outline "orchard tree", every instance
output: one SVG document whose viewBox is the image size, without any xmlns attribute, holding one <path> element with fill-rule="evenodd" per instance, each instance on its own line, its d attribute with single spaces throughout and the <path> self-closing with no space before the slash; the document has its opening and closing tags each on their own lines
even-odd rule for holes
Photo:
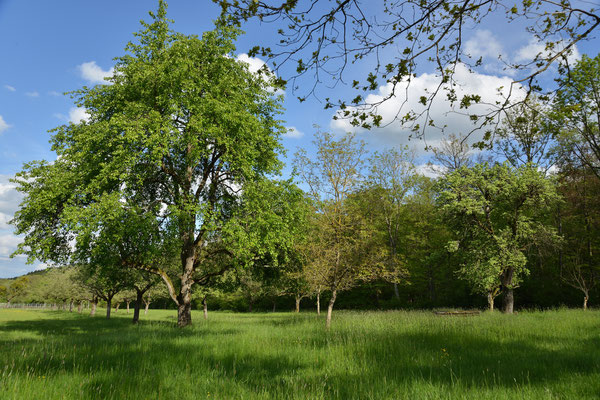
<svg viewBox="0 0 600 400">
<path fill-rule="evenodd" d="M 370 172 L 368 178 L 369 189 L 365 194 L 369 204 L 365 204 L 364 211 L 373 210 L 378 214 L 374 217 L 383 222 L 383 227 L 389 252 L 387 263 L 396 298 L 399 299 L 398 284 L 400 279 L 405 273 L 400 262 L 401 249 L 405 248 L 401 234 L 405 220 L 404 206 L 406 197 L 415 185 L 416 171 L 414 164 L 414 153 L 405 147 L 390 149 L 381 153 L 376 152 L 370 160 Z"/>
<path fill-rule="evenodd" d="M 30 163 L 16 180 L 26 197 L 14 221 L 18 232 L 26 236 L 19 251 L 40 259 L 60 258 L 69 253 L 70 240 L 93 236 L 95 228 L 114 218 L 113 210 L 132 208 L 160 232 L 161 241 L 172 249 L 179 266 L 165 267 L 151 263 L 144 257 L 122 262 L 120 266 L 136 268 L 160 275 L 178 309 L 178 326 L 191 325 L 192 287 L 232 267 L 243 267 L 269 252 L 283 251 L 293 243 L 294 202 L 285 204 L 283 200 L 296 195 L 289 185 L 269 182 L 265 177 L 278 172 L 281 165 L 277 155 L 282 149 L 278 139 L 285 130 L 276 117 L 281 113 L 281 97 L 277 95 L 278 83 L 272 73 L 250 73 L 247 64 L 236 61 L 233 42 L 241 31 L 227 19 L 218 20 L 216 30 L 204 33 L 202 37 L 181 35 L 170 30 L 164 2 L 160 1 L 158 10 L 135 36 L 139 39 L 126 45 L 127 55 L 117 58 L 114 75 L 107 79 L 109 84 L 81 89 L 73 94 L 78 106 L 85 107 L 90 116 L 89 120 L 56 128 L 51 144 L 59 157 L 55 163 Z M 224 267 L 215 269 L 212 258 L 227 257 Z"/>
<path fill-rule="evenodd" d="M 97 305 L 99 300 L 104 300 L 106 303 L 106 318 L 110 319 L 113 300 L 117 294 L 126 289 L 129 283 L 128 278 L 123 272 L 121 268 L 117 265 L 83 265 L 78 267 L 77 277 L 76 278 L 80 283 L 84 287 L 91 293 L 91 301 L 92 307 L 90 311 L 91 315 L 95 315 Z"/>
<path fill-rule="evenodd" d="M 327 311 L 326 328 L 330 327 L 333 308 L 338 292 L 352 288 L 360 282 L 374 279 L 380 276 L 381 269 L 374 256 L 376 249 L 373 245 L 374 230 L 372 225 L 363 218 L 356 205 L 350 201 L 351 195 L 360 188 L 365 153 L 364 143 L 357 143 L 352 135 L 347 135 L 337 140 L 329 133 L 317 132 L 315 142 L 317 150 L 315 159 L 311 159 L 304 150 L 298 151 L 295 156 L 294 167 L 302 181 L 307 185 L 315 208 L 313 215 L 312 228 L 307 235 L 311 242 L 309 260 L 311 274 L 315 274 L 319 283 L 331 293 Z"/>
<path fill-rule="evenodd" d="M 424 133 L 433 123 L 430 111 L 434 97 L 441 95 L 463 109 L 481 101 L 481 93 L 468 93 L 459 98 L 454 75 L 460 65 L 475 70 L 483 64 L 482 57 L 470 53 L 465 41 L 467 31 L 473 26 L 503 18 L 504 23 L 534 38 L 540 50 L 521 61 L 502 59 L 503 54 L 494 54 L 514 81 L 510 88 L 505 88 L 507 98 L 491 105 L 489 112 L 470 112 L 476 127 L 497 123 L 502 112 L 523 99 L 517 93 L 522 85 L 528 94 L 544 90 L 538 77 L 553 65 L 565 64 L 578 42 L 595 38 L 593 33 L 600 25 L 600 14 L 594 2 L 539 0 L 508 1 L 498 0 L 443 0 L 427 1 L 405 0 L 380 2 L 353 0 L 328 1 L 322 0 L 212 0 L 226 13 L 241 21 L 255 19 L 272 24 L 275 32 L 273 43 L 263 43 L 249 50 L 250 55 L 258 54 L 268 59 L 280 75 L 290 80 L 292 88 L 302 102 L 320 86 L 334 87 L 347 81 L 356 92 L 346 98 L 326 100 L 325 108 L 338 107 L 342 118 L 349 118 L 353 125 L 368 128 L 383 124 L 377 108 L 398 96 L 420 71 L 433 67 L 438 80 L 435 89 L 417 94 L 425 107 L 422 112 L 408 109 L 404 101 L 396 113 L 396 119 L 411 124 L 415 132 Z M 384 97 L 367 95 L 385 85 L 392 87 Z M 358 77 L 353 71 L 367 71 Z"/>
<path fill-rule="evenodd" d="M 460 252 L 465 259 L 460 272 L 473 286 L 474 290 L 488 295 L 489 307 L 493 309 L 493 298 L 500 287 L 504 292 L 504 311 L 512 314 L 514 306 L 513 291 L 528 273 L 526 251 L 533 246 L 551 245 L 559 240 L 554 228 L 543 224 L 541 217 L 558 199 L 555 183 L 530 164 L 516 169 L 507 163 L 490 166 L 484 162 L 471 168 L 463 167 L 443 177 L 439 183 L 439 204 L 458 237 L 458 241 L 449 242 L 449 250 Z"/>
</svg>

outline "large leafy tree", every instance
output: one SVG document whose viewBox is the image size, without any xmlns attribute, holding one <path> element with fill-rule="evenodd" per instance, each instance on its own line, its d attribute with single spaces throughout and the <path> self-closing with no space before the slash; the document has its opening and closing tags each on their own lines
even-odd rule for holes
<svg viewBox="0 0 600 400">
<path fill-rule="evenodd" d="M 513 291 L 528 273 L 526 252 L 531 246 L 556 243 L 557 239 L 555 229 L 544 224 L 540 218 L 540 214 L 548 210 L 557 199 L 555 183 L 534 167 L 528 165 L 518 168 L 511 167 L 508 163 L 494 165 L 490 167 L 486 162 L 470 168 L 463 167 L 443 177 L 439 183 L 439 203 L 460 240 L 449 244 L 450 250 L 459 251 L 465 259 L 460 273 L 472 284 L 475 291 L 488 295 L 491 309 L 493 305 L 493 297 L 501 287 L 504 291 L 504 312 L 513 313 L 514 301 Z"/>
<path fill-rule="evenodd" d="M 272 183 L 266 180 L 267 175 L 277 173 L 280 167 L 278 136 L 285 130 L 277 119 L 281 100 L 274 89 L 275 81 L 272 75 L 250 73 L 248 65 L 235 60 L 233 42 L 240 32 L 231 21 L 219 20 L 215 30 L 203 34 L 202 38 L 174 33 L 169 27 L 165 3 L 160 1 L 158 10 L 136 35 L 138 40 L 127 45 L 127 54 L 117 59 L 114 75 L 105 84 L 79 90 L 73 94 L 78 105 L 86 108 L 90 120 L 56 127 L 52 142 L 59 159 L 53 164 L 32 162 L 19 176 L 18 182 L 26 197 L 14 221 L 18 232 L 26 235 L 20 251 L 41 259 L 67 257 L 73 240 L 79 244 L 92 240 L 114 221 L 126 222 L 133 231 L 142 232 L 150 226 L 156 232 L 176 262 L 163 267 L 152 262 L 152 258 L 136 257 L 120 260 L 121 266 L 142 269 L 161 276 L 178 308 L 178 324 L 183 327 L 191 323 L 192 287 L 232 267 L 247 265 L 270 252 L 284 251 L 291 243 L 291 236 L 284 234 L 297 214 L 293 212 L 293 199 L 297 192 L 284 182 Z M 122 219 L 123 210 L 132 211 L 136 222 L 130 225 L 129 218 Z M 107 238 L 102 244 L 111 243 L 109 231 Z M 215 259 L 220 259 L 224 262 L 216 266 Z"/>
</svg>

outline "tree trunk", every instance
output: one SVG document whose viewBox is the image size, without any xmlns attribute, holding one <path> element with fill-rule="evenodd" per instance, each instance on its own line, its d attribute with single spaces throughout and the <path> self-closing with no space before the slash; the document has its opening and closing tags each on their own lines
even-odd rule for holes
<svg viewBox="0 0 600 400">
<path fill-rule="evenodd" d="M 130 300 L 127 300 L 126 303 L 126 313 L 129 314 L 130 308 Z"/>
<path fill-rule="evenodd" d="M 96 312 L 97 306 L 97 299 L 93 299 L 91 305 L 91 307 L 90 316 L 94 316 Z"/>
<path fill-rule="evenodd" d="M 502 275 L 502 283 L 505 289 L 505 294 L 503 300 L 503 309 L 504 313 L 508 314 L 512 314 L 514 310 L 514 297 L 512 285 L 512 280 L 514 272 L 512 268 L 508 268 Z"/>
<path fill-rule="evenodd" d="M 208 316 L 207 300 L 205 295 L 205 297 L 203 299 L 203 315 L 205 320 L 207 320 Z"/>
<path fill-rule="evenodd" d="M 179 327 L 184 327 L 192 324 L 191 311 L 192 307 L 191 302 L 191 293 L 193 282 L 192 277 L 194 261 L 194 250 L 190 249 L 183 260 L 184 268 L 184 272 L 181 277 L 181 285 L 178 298 L 178 318 L 177 323 Z"/>
<path fill-rule="evenodd" d="M 273 307 L 272 312 L 275 313 L 276 311 L 276 300 L 273 300 Z"/>
<path fill-rule="evenodd" d="M 74 302 L 71 300 L 69 303 L 69 312 L 72 312 L 73 310 Z"/>
<path fill-rule="evenodd" d="M 338 290 L 334 290 L 333 289 L 331 298 L 328 305 L 327 315 L 326 322 L 326 329 L 328 330 L 330 329 L 332 313 L 334 304 L 336 299 L 337 291 Z"/>
<path fill-rule="evenodd" d="M 587 305 L 589 298 L 588 294 L 587 296 L 586 294 L 584 297 L 583 308 L 583 310 L 587 310 Z"/>
<path fill-rule="evenodd" d="M 317 307 L 317 313 L 319 316 L 321 311 L 320 302 L 320 291 L 318 292 L 317 293 L 316 305 Z"/>
<path fill-rule="evenodd" d="M 249 299 L 248 312 L 252 312 L 253 300 L 251 299 Z"/>
<path fill-rule="evenodd" d="M 185 327 L 192 324 L 191 315 L 191 303 L 189 302 L 187 303 L 181 303 L 178 307 L 178 321 L 177 323 L 179 327 Z"/>
<path fill-rule="evenodd" d="M 120 307 L 120 304 L 122 303 L 118 302 L 117 301 L 115 308 L 115 312 L 119 312 L 118 311 Z"/>
<path fill-rule="evenodd" d="M 110 319 L 112 304 L 112 297 L 109 297 L 107 300 L 107 305 L 106 318 L 109 319 Z"/>
<path fill-rule="evenodd" d="M 491 291 L 487 294 L 488 305 L 489 311 L 494 311 L 494 297 Z"/>
<path fill-rule="evenodd" d="M 150 300 L 146 301 L 145 302 L 145 315 L 147 315 L 150 303 Z"/>
<path fill-rule="evenodd" d="M 399 289 L 398 290 L 398 285 L 397 283 L 393 283 L 394 293 L 395 298 L 398 300 L 400 300 Z"/>
<path fill-rule="evenodd" d="M 512 314 L 514 310 L 514 298 L 513 289 L 511 288 L 507 288 L 504 297 L 503 301 L 504 313 L 508 314 Z"/>
<path fill-rule="evenodd" d="M 82 313 L 83 305 L 83 301 L 79 301 L 77 309 L 77 311 L 80 315 Z"/>
<path fill-rule="evenodd" d="M 136 325 L 139 321 L 139 315 L 143 300 L 143 292 L 139 291 L 137 291 L 136 296 L 136 300 L 134 304 L 134 313 L 132 323 Z"/>
<path fill-rule="evenodd" d="M 297 296 L 295 298 L 295 312 L 298 313 L 299 313 L 300 309 L 300 305 L 301 297 Z"/>
</svg>

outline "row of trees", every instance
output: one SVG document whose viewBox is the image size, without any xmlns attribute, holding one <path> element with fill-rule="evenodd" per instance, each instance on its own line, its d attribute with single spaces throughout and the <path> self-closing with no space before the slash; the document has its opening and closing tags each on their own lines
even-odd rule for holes
<svg viewBox="0 0 600 400">
<path fill-rule="evenodd" d="M 474 162 L 461 138 L 447 141 L 434 155 L 446 168 L 442 177 L 434 181 L 417 174 L 412 154 L 406 149 L 394 149 L 368 156 L 364 146 L 350 134 L 338 139 L 327 133 L 316 133 L 316 156 L 300 151 L 293 162 L 304 191 L 292 182 L 272 179 L 281 169 L 279 137 L 285 130 L 278 118 L 281 111 L 280 80 L 264 69 L 255 74 L 235 59 L 233 43 L 240 30 L 225 15 L 201 38 L 171 32 L 164 2 L 159 2 L 159 9 L 126 48 L 128 54 L 117 59 L 114 75 L 104 84 L 74 92 L 77 104 L 87 109 L 90 119 L 55 128 L 52 141 L 57 160 L 28 163 L 15 179 L 25 198 L 12 223 L 25 238 L 17 251 L 35 259 L 79 266 L 76 280 L 110 309 L 115 294 L 126 288 L 135 291 L 136 305 L 159 279 L 178 311 L 178 326 L 190 325 L 193 297 L 200 296 L 205 303 L 212 290 L 241 286 L 251 307 L 261 286 L 272 297 L 293 295 L 298 306 L 302 297 L 328 295 L 327 327 L 339 293 L 363 284 L 377 293 L 392 286 L 396 300 L 402 296 L 401 285 L 421 279 L 428 282 L 428 296 L 444 301 L 440 287 L 460 276 L 487 297 L 491 308 L 495 297 L 503 292 L 506 312 L 513 312 L 513 290 L 523 283 L 533 261 L 543 266 L 556 258 L 566 280 L 587 291 L 597 275 L 594 256 L 596 203 L 589 195 L 597 185 L 598 91 L 599 58 L 585 58 L 559 82 L 561 89 L 551 106 L 527 101 L 509 113 L 490 148 L 500 151 L 505 162 Z M 587 256 L 563 245 L 566 240 L 581 243 L 584 237 L 589 245 Z M 558 166 L 557 178 L 549 177 L 543 166 Z M 583 211 L 586 229 L 579 230 Z M 560 202 L 569 197 L 578 203 Z"/>
</svg>

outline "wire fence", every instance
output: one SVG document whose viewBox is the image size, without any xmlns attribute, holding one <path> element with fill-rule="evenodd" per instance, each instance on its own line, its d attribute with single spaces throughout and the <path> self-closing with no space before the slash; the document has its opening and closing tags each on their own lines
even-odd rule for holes
<svg viewBox="0 0 600 400">
<path fill-rule="evenodd" d="M 14 309 L 57 309 L 63 306 L 58 304 L 44 303 L 0 303 L 0 309 L 9 309 L 7 308 Z"/>
</svg>

